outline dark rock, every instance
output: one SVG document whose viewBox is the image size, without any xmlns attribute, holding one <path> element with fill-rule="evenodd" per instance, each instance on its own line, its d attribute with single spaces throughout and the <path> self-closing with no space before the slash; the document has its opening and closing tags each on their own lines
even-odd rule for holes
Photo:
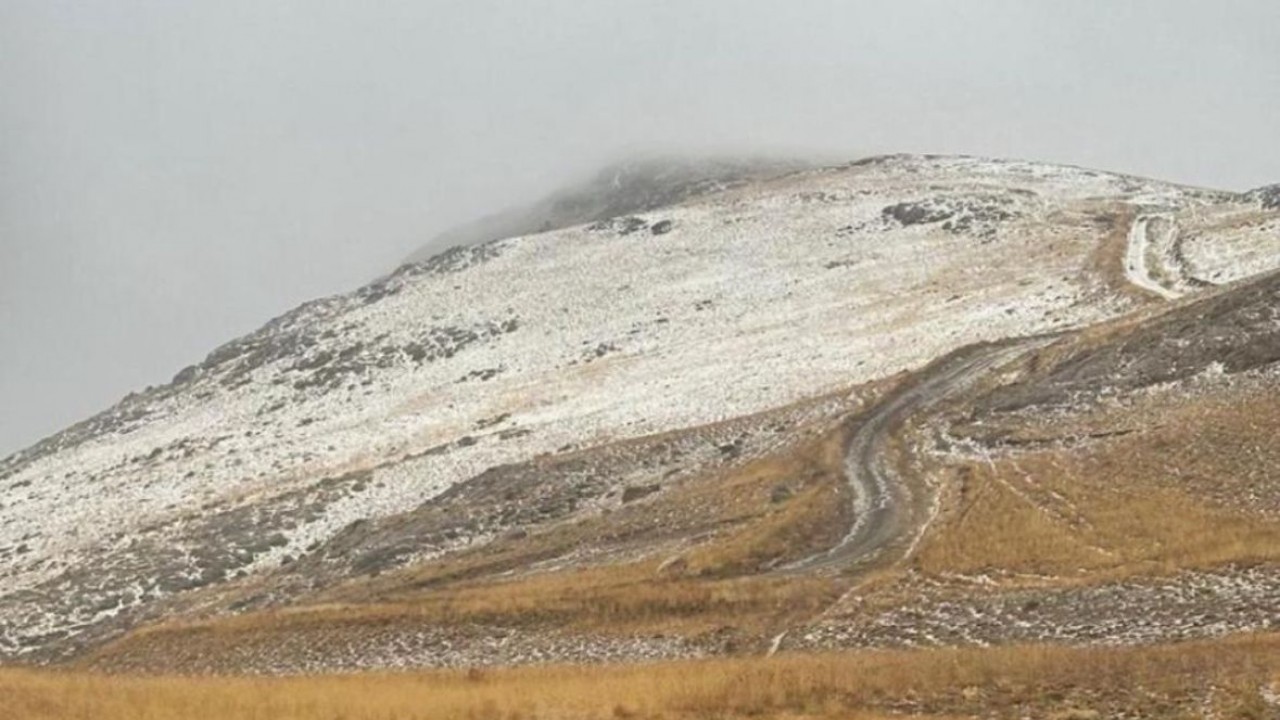
<svg viewBox="0 0 1280 720">
<path fill-rule="evenodd" d="M 172 381 L 172 385 L 185 385 L 195 380 L 199 373 L 198 366 L 193 365 L 185 368 L 178 372 L 174 377 Z"/>
<path fill-rule="evenodd" d="M 925 224 L 945 220 L 953 216 L 953 212 L 943 209 L 932 207 L 922 204 L 905 202 L 885 207 L 882 211 L 882 216 L 896 221 L 905 227 L 918 224 Z"/>
<path fill-rule="evenodd" d="M 438 275 L 459 272 L 475 265 L 482 264 L 500 256 L 502 251 L 498 240 L 493 240 L 476 245 L 466 246 L 459 245 L 452 247 L 425 260 L 410 263 L 403 266 L 394 273 L 392 277 L 406 276 Z"/>
<path fill-rule="evenodd" d="M 716 447 L 725 458 L 735 458 L 741 453 L 742 447 L 740 439 L 732 442 L 719 444 Z"/>
<path fill-rule="evenodd" d="M 608 354 L 619 351 L 618 349 L 613 343 L 599 343 L 592 351 L 593 358 L 601 358 Z"/>
<path fill-rule="evenodd" d="M 913 202 L 905 202 L 885 207 L 882 211 L 882 218 L 887 221 L 894 221 L 904 226 L 942 222 L 942 229 L 957 234 L 972 234 L 988 239 L 995 236 L 995 226 L 1016 216 L 1008 207 L 1013 202 L 1009 197 L 1000 195 L 977 194 L 956 196 L 941 196 Z"/>
<path fill-rule="evenodd" d="M 502 414 L 489 418 L 485 418 L 478 421 L 473 426 L 478 430 L 484 429 L 498 425 L 506 421 L 511 417 L 511 413 L 502 413 Z"/>
<path fill-rule="evenodd" d="M 612 218 L 595 223 L 588 228 L 592 231 L 599 233 L 611 232 L 621 236 L 626 236 L 646 228 L 648 224 L 644 219 L 634 216 Z"/>
<path fill-rule="evenodd" d="M 641 499 L 659 491 L 662 485 L 654 484 L 649 485 L 633 486 L 625 488 L 622 493 L 621 502 L 625 504 Z"/>
<path fill-rule="evenodd" d="M 1280 209 L 1280 184 L 1276 184 L 1259 188 L 1246 193 L 1245 197 L 1250 200 L 1258 202 L 1265 209 Z"/>
</svg>

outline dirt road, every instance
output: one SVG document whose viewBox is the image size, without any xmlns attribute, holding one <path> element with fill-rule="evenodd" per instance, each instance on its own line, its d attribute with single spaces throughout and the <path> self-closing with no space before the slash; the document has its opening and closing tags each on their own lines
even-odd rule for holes
<svg viewBox="0 0 1280 720">
<path fill-rule="evenodd" d="M 852 494 L 854 522 L 843 539 L 830 549 L 784 566 L 780 571 L 788 573 L 860 569 L 892 560 L 923 532 L 930 513 L 931 499 L 924 496 L 923 483 L 914 483 L 921 490 L 913 491 L 911 485 L 899 477 L 886 456 L 891 439 L 908 417 L 931 407 L 964 389 L 993 368 L 1002 365 L 1035 348 L 1048 344 L 1053 339 L 1040 336 L 966 347 L 951 353 L 923 369 L 911 380 L 868 411 L 853 420 L 857 424 L 845 449 L 844 472 Z"/>
</svg>

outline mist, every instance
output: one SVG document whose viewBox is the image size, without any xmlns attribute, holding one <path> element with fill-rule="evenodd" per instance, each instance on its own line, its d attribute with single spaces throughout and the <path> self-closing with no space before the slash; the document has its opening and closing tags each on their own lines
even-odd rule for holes
<svg viewBox="0 0 1280 720">
<path fill-rule="evenodd" d="M 759 154 L 850 159 L 885 152 L 962 153 L 1058 161 L 1232 190 L 1280 181 L 1280 92 L 1280 5 L 1269 1 L 1231 3 L 1151 2 L 619 2 L 350 2 L 0 0 L 0 456 L 108 406 L 127 392 L 164 381 L 217 345 L 310 298 L 346 291 L 388 271 L 437 233 L 461 222 L 535 198 L 607 162 L 640 153 Z"/>
</svg>

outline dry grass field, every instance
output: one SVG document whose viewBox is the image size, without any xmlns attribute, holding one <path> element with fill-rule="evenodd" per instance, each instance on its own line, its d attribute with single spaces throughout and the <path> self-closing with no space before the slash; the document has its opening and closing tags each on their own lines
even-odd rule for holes
<svg viewBox="0 0 1280 720">
<path fill-rule="evenodd" d="M 1280 635 L 1236 636 L 1212 642 L 1136 648 L 1077 648 L 1040 646 L 780 656 L 765 658 L 674 662 L 627 666 L 559 666 L 276 678 L 222 677 L 133 677 L 13 670 L 0 672 L 0 693 L 6 720 L 415 720 L 419 719 L 532 720 L 536 718 L 741 718 L 1032 717 L 1082 720 L 1107 717 L 1186 718 L 1208 713 L 1221 718 L 1275 718 L 1272 692 L 1280 680 Z"/>
<path fill-rule="evenodd" d="M 926 537 L 914 562 L 925 573 L 975 573 L 991 571 L 1057 576 L 1087 574 L 1092 581 L 1233 565 L 1249 566 L 1280 561 L 1280 473 L 1280 446 L 1273 441 L 1280 431 L 1280 407 L 1276 403 L 1272 376 L 1236 379 L 1204 378 L 1189 390 L 1141 395 L 1117 404 L 1026 424 L 1024 417 L 1009 425 L 1012 444 L 986 458 L 941 469 L 949 475 L 947 508 Z"/>
</svg>

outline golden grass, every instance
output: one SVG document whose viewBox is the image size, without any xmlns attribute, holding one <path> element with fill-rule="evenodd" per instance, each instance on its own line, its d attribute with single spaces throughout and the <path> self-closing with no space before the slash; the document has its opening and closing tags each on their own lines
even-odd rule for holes
<svg viewBox="0 0 1280 720">
<path fill-rule="evenodd" d="M 1130 282 L 1125 273 L 1125 257 L 1128 245 L 1128 233 L 1137 214 L 1136 210 L 1130 206 L 1122 203 L 1105 205 L 1098 210 L 1108 218 L 1110 227 L 1089 255 L 1085 264 L 1090 276 L 1100 279 L 1107 290 L 1118 295 L 1140 303 L 1150 302 L 1155 296 Z"/>
<path fill-rule="evenodd" d="M 882 717 L 890 708 L 933 717 L 1008 714 L 1041 717 L 1104 717 L 1122 710 L 1141 711 L 1143 717 L 1179 717 L 1206 702 L 1223 717 L 1265 717 L 1268 709 L 1257 689 L 1280 678 L 1280 634 L 1144 648 L 1078 648 L 1039 646 L 783 656 L 625 666 L 551 666 L 482 670 L 271 678 L 215 677 L 137 677 L 14 670 L 0 671 L 0 695 L 6 720 L 269 720 L 358 720 L 598 718 Z"/>
<path fill-rule="evenodd" d="M 595 631 L 630 633 L 639 630 L 688 630 L 722 625 L 728 617 L 737 625 L 751 625 L 784 614 L 791 618 L 819 609 L 836 591 L 831 580 L 812 578 L 796 582 L 754 575 L 773 563 L 827 546 L 839 537 L 849 503 L 839 500 L 841 449 L 839 433 L 832 433 L 785 455 L 757 460 L 711 479 L 678 488 L 654 502 L 581 523 L 560 526 L 547 533 L 373 580 L 352 583 L 320 599 L 340 603 L 347 618 L 383 611 L 378 606 L 393 608 L 390 612 L 441 623 L 486 623 L 516 625 L 564 626 Z M 602 547 L 663 531 L 678 513 L 692 515 L 705 538 L 678 552 L 587 567 L 521 575 L 511 579 L 480 578 L 462 582 L 437 582 L 459 576 L 478 566 L 528 567 L 530 555 L 550 555 L 549 547 L 561 552 L 586 547 Z M 770 492 L 782 483 L 796 493 L 784 502 L 772 503 Z"/>
<path fill-rule="evenodd" d="M 974 467 L 961 506 L 954 516 L 943 520 L 922 545 L 915 562 L 922 571 L 971 573 L 997 570 L 1044 575 L 1076 575 L 1087 569 L 1094 580 L 1224 565 L 1280 561 L 1280 524 L 1216 507 L 1185 491 L 1144 485 L 1080 488 L 1089 475 L 1077 475 L 1058 460 L 1058 474 L 1039 476 L 1034 489 L 1027 489 L 1024 473 L 1036 473 L 1039 461 L 1024 458 L 1016 468 L 998 462 L 996 468 Z"/>
<path fill-rule="evenodd" d="M 1046 575 L 1078 575 L 1084 569 L 1094 582 L 1132 575 L 1280 561 L 1280 524 L 1273 519 L 1280 493 L 1280 447 L 1272 441 L 1280 427 L 1280 409 L 1268 394 L 1227 393 L 1158 407 L 1150 413 L 1158 418 L 1122 416 L 1121 426 L 1144 428 L 1139 432 L 1076 449 L 1021 452 L 989 463 L 973 463 L 955 470 L 948 510 L 925 540 L 914 562 L 925 572 L 981 572 L 999 570 Z"/>
<path fill-rule="evenodd" d="M 221 666 L 217 660 L 303 636 L 314 642 L 342 643 L 342 638 L 397 628 L 489 626 L 610 636 L 648 634 L 693 636 L 723 630 L 758 637 L 806 620 L 825 610 L 846 588 L 847 580 L 820 577 L 786 578 L 758 574 L 770 564 L 825 547 L 839 538 L 849 506 L 840 496 L 841 433 L 836 430 L 783 455 L 752 461 L 738 468 L 673 489 L 649 502 L 626 506 L 608 516 L 559 526 L 545 532 L 398 572 L 358 580 L 289 608 L 199 621 L 176 621 L 143 628 L 96 650 L 84 661 L 92 667 L 112 667 L 124 659 L 143 667 L 160 667 L 178 658 Z M 501 576 L 503 570 L 529 568 L 535 562 L 577 550 L 635 542 L 660 544 L 679 513 L 690 516 L 701 539 L 633 560 L 609 558 L 602 564 Z M 770 496 L 780 484 L 795 493 L 779 503 Z"/>
<path fill-rule="evenodd" d="M 836 499 L 844 484 L 840 468 L 842 434 L 838 429 L 775 456 L 753 460 L 741 466 L 686 481 L 651 500 L 625 506 L 607 515 L 582 517 L 511 541 L 499 540 L 471 552 L 464 552 L 375 578 L 358 578 L 316 598 L 321 602 L 414 602 L 443 587 L 478 582 L 510 570 L 519 570 L 572 553 L 581 559 L 594 554 L 614 568 L 607 573 L 628 577 L 640 572 L 649 581 L 652 568 L 645 562 L 619 561 L 614 555 L 635 547 L 648 554 L 664 544 L 684 548 L 681 574 L 710 578 L 756 573 L 772 562 L 813 552 L 836 541 L 847 523 L 848 504 Z M 782 503 L 771 502 L 771 492 L 781 484 L 795 495 Z"/>
<path fill-rule="evenodd" d="M 224 633 L 252 633 L 410 621 L 439 625 L 490 624 L 509 626 L 563 627 L 605 633 L 619 633 L 712 627 L 731 617 L 742 625 L 780 613 L 792 615 L 822 609 L 837 593 L 834 580 L 819 578 L 749 578 L 718 580 L 666 579 L 656 577 L 654 564 L 563 572 L 439 591 L 410 603 L 336 604 L 305 606 L 226 617 L 210 623 L 175 623 L 142 630 L 141 635 L 201 628 Z"/>
<path fill-rule="evenodd" d="M 79 662 L 93 668 L 220 667 L 235 671 L 239 657 L 272 655 L 279 647 L 342 648 L 372 635 L 407 634 L 426 628 L 488 626 L 519 628 L 536 633 L 556 630 L 595 636 L 672 635 L 691 637 L 728 630 L 738 637 L 761 637 L 814 617 L 833 603 L 845 587 L 838 579 L 761 577 L 711 580 L 657 577 L 653 563 L 538 575 L 514 581 L 446 589 L 409 603 L 340 604 L 307 606 L 221 618 L 204 622 L 177 622 L 142 628 L 96 650 Z"/>
<path fill-rule="evenodd" d="M 740 517 L 751 520 L 734 531 L 690 551 L 686 559 L 689 573 L 704 576 L 723 576 L 757 572 L 771 563 L 802 556 L 837 543 L 850 521 L 850 505 L 845 499 L 845 480 L 843 474 L 844 432 L 836 431 L 785 456 L 765 459 L 750 464 L 723 486 L 722 494 L 744 504 Z M 771 503 L 768 496 L 773 487 L 788 480 L 796 495 L 781 505 Z"/>
<path fill-rule="evenodd" d="M 955 493 L 957 506 L 951 515 L 941 518 L 921 544 L 913 562 L 918 569 L 928 573 L 974 573 L 998 570 L 1044 575 L 1107 563 L 1107 558 L 1096 549 L 1089 546 L 1078 530 L 1048 514 L 996 477 L 996 473 L 984 466 L 974 466 L 960 470 Z"/>
</svg>

